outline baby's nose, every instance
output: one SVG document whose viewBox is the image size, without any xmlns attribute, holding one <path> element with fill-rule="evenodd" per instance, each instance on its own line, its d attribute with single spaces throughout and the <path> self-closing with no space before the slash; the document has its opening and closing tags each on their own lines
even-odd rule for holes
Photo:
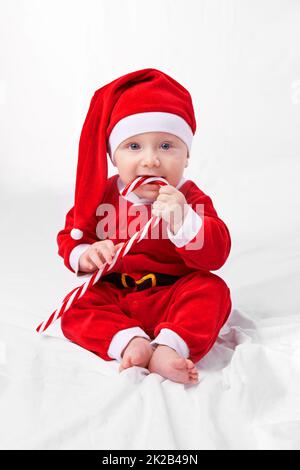
<svg viewBox="0 0 300 470">
<path fill-rule="evenodd" d="M 156 154 L 150 154 L 146 156 L 145 155 L 144 161 L 147 166 L 155 166 L 159 165 L 159 160 Z"/>
</svg>

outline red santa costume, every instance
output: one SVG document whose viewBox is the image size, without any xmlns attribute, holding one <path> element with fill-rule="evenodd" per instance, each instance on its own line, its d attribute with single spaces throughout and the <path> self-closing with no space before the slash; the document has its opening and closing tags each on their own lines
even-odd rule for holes
<svg viewBox="0 0 300 470">
<path fill-rule="evenodd" d="M 104 276 L 61 316 L 61 328 L 66 338 L 91 351 L 106 360 L 116 359 L 120 361 L 125 347 L 133 337 L 140 336 L 150 339 L 152 345 L 165 344 L 176 350 L 179 355 L 197 362 L 210 350 L 231 311 L 230 291 L 224 280 L 209 271 L 220 269 L 229 256 L 231 241 L 227 226 L 218 216 L 211 199 L 192 181 L 182 177 L 176 187 L 185 197 L 189 206 L 182 226 L 174 236 L 163 219 L 159 220 L 160 238 L 144 238 L 125 255 L 111 274 Z M 131 136 L 146 132 L 169 132 L 180 138 L 186 145 L 190 156 L 192 138 L 197 128 L 190 94 L 183 86 L 166 74 L 156 69 L 143 69 L 123 76 L 96 91 L 92 99 L 80 138 L 74 206 L 67 214 L 64 229 L 59 232 L 57 238 L 59 255 L 63 257 L 65 265 L 80 277 L 78 266 L 81 254 L 93 243 L 108 238 L 115 244 L 128 240 L 130 236 L 124 228 L 139 220 L 137 207 L 142 206 L 151 218 L 151 202 L 132 193 L 122 197 L 123 182 L 118 174 L 107 179 L 107 152 L 115 167 L 114 152 L 120 143 Z M 109 221 L 104 215 L 103 205 L 114 208 L 115 223 L 107 234 L 104 229 Z"/>
</svg>

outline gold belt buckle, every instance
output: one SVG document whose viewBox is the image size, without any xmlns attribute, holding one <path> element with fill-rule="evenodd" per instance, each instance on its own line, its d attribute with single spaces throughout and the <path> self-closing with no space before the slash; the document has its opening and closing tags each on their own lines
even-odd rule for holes
<svg viewBox="0 0 300 470">
<path fill-rule="evenodd" d="M 146 275 L 135 281 L 135 284 L 138 285 L 150 278 L 151 280 L 152 287 L 156 286 L 156 277 L 154 273 L 150 273 Z M 126 273 L 122 273 L 121 276 L 121 281 L 123 286 L 129 288 L 129 287 L 126 281 L 126 276 L 130 274 Z"/>
<path fill-rule="evenodd" d="M 135 284 L 140 284 L 150 278 L 151 280 L 152 287 L 156 286 L 156 277 L 154 273 L 150 273 L 146 275 L 139 279 L 140 280 L 134 281 L 137 283 Z"/>
</svg>

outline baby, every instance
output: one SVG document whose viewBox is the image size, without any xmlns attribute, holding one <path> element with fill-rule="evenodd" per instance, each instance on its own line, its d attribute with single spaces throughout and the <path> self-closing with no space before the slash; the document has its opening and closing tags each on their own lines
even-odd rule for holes
<svg viewBox="0 0 300 470">
<path fill-rule="evenodd" d="M 201 191 L 193 181 L 184 179 L 183 173 L 188 164 L 192 139 L 196 126 L 190 95 L 180 84 L 164 73 L 155 69 L 146 69 L 123 76 L 101 89 L 99 108 L 105 104 L 109 111 L 110 123 L 105 118 L 104 111 L 97 111 L 95 94 L 82 132 L 79 152 L 75 205 L 67 214 L 65 227 L 58 235 L 59 254 L 64 258 L 66 266 L 78 275 L 93 272 L 112 262 L 114 255 L 123 243 L 121 233 L 125 221 L 136 221 L 133 208 L 146 208 L 147 217 L 142 226 L 152 215 L 159 218 L 164 237 L 143 239 L 128 252 L 109 274 L 105 275 L 63 314 L 61 325 L 64 336 L 106 360 L 116 359 L 120 361 L 119 371 L 135 366 L 143 367 L 175 382 L 186 384 L 199 382 L 196 364 L 212 347 L 231 310 L 230 292 L 224 280 L 209 271 L 221 268 L 229 255 L 231 243 L 227 227 L 217 214 L 210 198 Z M 107 172 L 103 157 L 96 155 L 101 143 L 101 133 L 93 135 L 91 129 L 105 129 L 105 144 L 117 174 L 107 180 L 99 168 L 99 158 Z M 121 195 L 123 188 L 140 176 L 161 177 L 169 184 L 161 186 L 154 181 L 140 186 L 126 196 Z M 94 183 L 103 184 L 101 197 L 93 193 Z M 112 230 L 105 233 L 104 227 L 113 219 Z M 81 202 L 83 218 L 75 213 Z M 113 210 L 108 218 L 103 218 L 103 205 L 106 212 Z M 88 203 L 90 198 L 94 209 L 92 214 Z M 127 241 L 132 234 L 124 236 Z"/>
</svg>

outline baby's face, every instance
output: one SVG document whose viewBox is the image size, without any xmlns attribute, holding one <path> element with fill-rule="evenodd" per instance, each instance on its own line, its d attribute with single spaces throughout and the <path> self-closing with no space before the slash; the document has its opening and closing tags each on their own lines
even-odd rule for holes
<svg viewBox="0 0 300 470">
<path fill-rule="evenodd" d="M 148 132 L 133 136 L 123 141 L 116 149 L 114 155 L 115 162 L 121 179 L 125 185 L 139 176 L 163 176 L 171 185 L 176 187 L 182 176 L 185 168 L 188 164 L 188 150 L 186 145 L 183 141 L 173 134 L 162 132 Z M 139 197 L 146 198 L 154 201 L 157 197 L 159 192 L 160 186 L 156 184 L 146 184 L 138 188 L 134 191 Z"/>
</svg>

